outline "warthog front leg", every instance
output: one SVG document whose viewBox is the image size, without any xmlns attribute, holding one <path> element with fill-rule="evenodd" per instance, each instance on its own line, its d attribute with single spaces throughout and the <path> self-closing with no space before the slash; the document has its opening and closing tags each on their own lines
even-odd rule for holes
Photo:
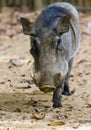
<svg viewBox="0 0 91 130">
<path fill-rule="evenodd" d="M 56 108 L 62 107 L 61 102 L 62 95 L 63 89 L 63 84 L 59 86 L 58 86 L 54 92 L 53 95 L 53 107 Z"/>
<path fill-rule="evenodd" d="M 69 89 L 69 83 L 70 73 L 72 68 L 73 62 L 73 58 L 69 61 L 69 65 L 68 63 L 69 67 L 68 72 L 65 78 L 64 83 L 64 89 L 62 93 L 64 95 L 70 96 L 71 94 L 70 90 Z"/>
</svg>

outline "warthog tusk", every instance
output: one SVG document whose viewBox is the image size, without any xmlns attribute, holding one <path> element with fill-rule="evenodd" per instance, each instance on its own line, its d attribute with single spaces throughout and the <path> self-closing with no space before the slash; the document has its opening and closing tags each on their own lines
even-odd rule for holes
<svg viewBox="0 0 91 130">
<path fill-rule="evenodd" d="M 64 74 L 62 71 L 58 74 L 58 78 L 61 80 L 63 78 Z"/>
<path fill-rule="evenodd" d="M 32 79 L 34 83 L 35 81 L 34 77 L 32 73 L 30 73 L 30 76 Z"/>
</svg>

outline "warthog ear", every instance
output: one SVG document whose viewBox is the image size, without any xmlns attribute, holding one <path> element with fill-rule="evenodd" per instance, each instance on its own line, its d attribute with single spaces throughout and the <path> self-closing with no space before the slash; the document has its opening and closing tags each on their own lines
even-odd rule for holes
<svg viewBox="0 0 91 130">
<path fill-rule="evenodd" d="M 23 27 L 23 33 L 27 35 L 34 35 L 35 33 L 33 25 L 34 24 L 27 19 L 25 18 L 20 18 L 21 23 Z"/>
<path fill-rule="evenodd" d="M 70 23 L 68 16 L 64 16 L 60 18 L 57 24 L 57 25 L 56 29 L 58 34 L 62 35 L 64 33 L 69 31 L 69 27 Z"/>
</svg>

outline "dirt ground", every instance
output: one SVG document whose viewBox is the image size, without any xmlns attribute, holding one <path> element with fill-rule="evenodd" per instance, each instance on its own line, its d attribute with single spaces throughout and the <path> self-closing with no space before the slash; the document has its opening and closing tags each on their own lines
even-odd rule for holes
<svg viewBox="0 0 91 130">
<path fill-rule="evenodd" d="M 29 52 L 30 46 L 30 42 L 29 37 L 24 35 L 22 32 L 22 28 L 19 22 L 19 18 L 22 16 L 29 18 L 33 21 L 40 12 L 31 13 L 25 12 L 21 13 L 19 10 L 15 10 L 4 8 L 0 16 L 0 130 L 56 130 L 75 130 L 73 129 L 82 130 L 91 130 L 91 14 L 85 13 L 79 13 L 80 17 L 81 29 L 81 45 L 78 53 L 75 59 L 75 61 L 70 78 L 70 87 L 72 95 L 68 97 L 63 95 L 62 102 L 63 107 L 59 109 L 52 109 L 52 93 L 45 94 L 40 91 L 34 84 L 30 75 L 30 72 L 32 72 L 33 66 L 33 59 Z"/>
</svg>

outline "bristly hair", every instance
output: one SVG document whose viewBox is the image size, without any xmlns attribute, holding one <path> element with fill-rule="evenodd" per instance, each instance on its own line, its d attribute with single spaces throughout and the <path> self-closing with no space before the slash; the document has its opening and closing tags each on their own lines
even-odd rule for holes
<svg viewBox="0 0 91 130">
<path fill-rule="evenodd" d="M 49 7 L 44 10 L 41 15 L 42 23 L 42 27 L 48 27 L 52 26 L 56 19 L 64 16 L 64 15 L 68 17 L 70 20 L 70 15 L 68 11 L 62 7 L 52 6 L 50 7 Z"/>
</svg>

